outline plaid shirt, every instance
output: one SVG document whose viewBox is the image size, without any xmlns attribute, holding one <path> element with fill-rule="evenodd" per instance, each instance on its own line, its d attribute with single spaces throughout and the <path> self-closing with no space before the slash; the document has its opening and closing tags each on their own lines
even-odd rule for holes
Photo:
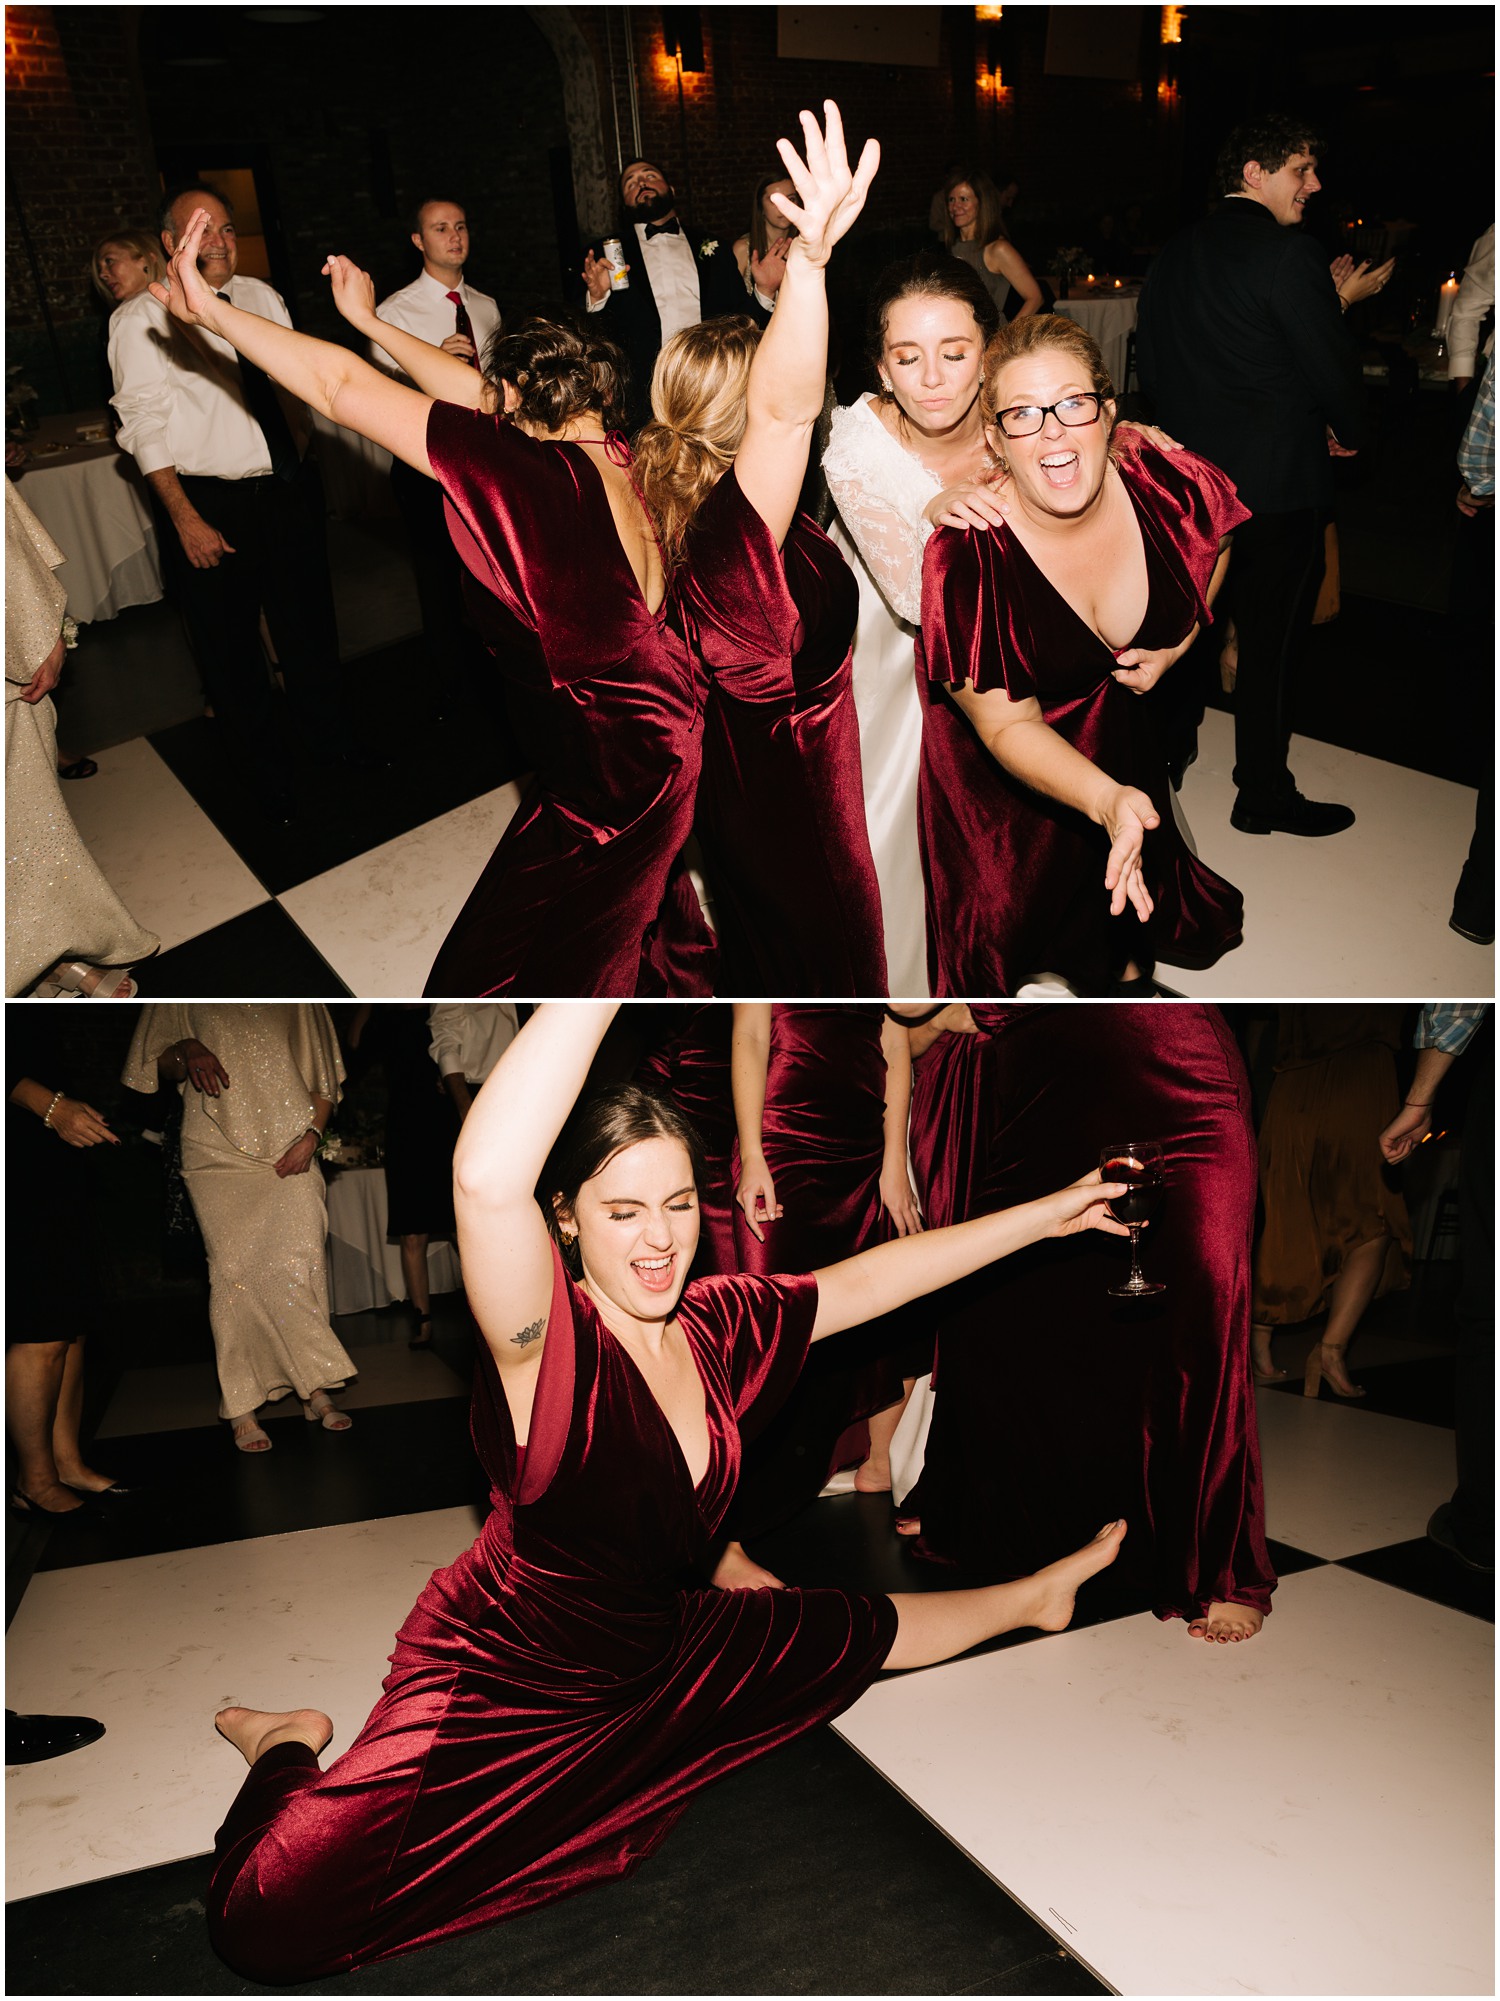
<svg viewBox="0 0 1500 2001">
<path fill-rule="evenodd" d="M 1495 491 L 1495 356 L 1489 355 L 1471 416 L 1459 448 L 1458 468 L 1471 493 L 1477 496 L 1492 495 Z"/>
<path fill-rule="evenodd" d="M 1422 1009 L 1414 1039 L 1416 1048 L 1432 1048 L 1451 1055 L 1457 1055 L 1465 1049 L 1477 1030 L 1487 1009 L 1485 1004 L 1438 1003 L 1426 1005 Z"/>
</svg>

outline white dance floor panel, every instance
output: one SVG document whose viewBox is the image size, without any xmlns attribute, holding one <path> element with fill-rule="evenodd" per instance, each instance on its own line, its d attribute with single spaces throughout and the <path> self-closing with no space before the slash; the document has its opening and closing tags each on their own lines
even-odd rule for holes
<svg viewBox="0 0 1500 2001">
<path fill-rule="evenodd" d="M 6 1900 L 206 1853 L 246 1770 L 238 1753 L 213 1730 L 213 1714 L 231 1702 L 269 1708 L 319 1707 L 333 1718 L 332 1756 L 346 1750 L 379 1695 L 395 1633 L 434 1569 L 453 1560 L 479 1532 L 476 1512 L 456 1508 L 40 1573 L 31 1580 L 8 1635 L 7 1703 L 18 1711 L 93 1715 L 106 1725 L 106 1736 L 61 1760 L 6 1771 Z"/>
<path fill-rule="evenodd" d="M 1266 1533 L 1273 1539 L 1331 1561 L 1421 1538 L 1434 1507 L 1452 1491 L 1456 1478 L 1454 1435 L 1449 1429 L 1262 1388 L 1256 1395 L 1266 1503 Z"/>
<path fill-rule="evenodd" d="M 1122 1994 L 1487 1994 L 1493 1991 L 1493 1630 L 1486 1623 L 1329 1566 L 1283 1579 L 1264 1633 L 1243 1647 L 1209 1648 L 1145 1614 L 877 1683 L 834 1727 L 862 1756 L 1101 1979 Z"/>
</svg>

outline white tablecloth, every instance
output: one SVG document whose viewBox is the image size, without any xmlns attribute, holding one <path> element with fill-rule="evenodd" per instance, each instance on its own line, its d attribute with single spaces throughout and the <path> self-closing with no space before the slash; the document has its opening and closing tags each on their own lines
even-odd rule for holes
<svg viewBox="0 0 1500 2001">
<path fill-rule="evenodd" d="M 332 1174 L 328 1188 L 328 1256 L 331 1310 L 336 1314 L 361 1312 L 386 1306 L 407 1296 L 398 1244 L 386 1242 L 388 1208 L 384 1169 L 348 1169 Z M 456 1249 L 447 1242 L 432 1242 L 427 1253 L 429 1288 L 435 1294 L 461 1290 L 462 1280 Z"/>
<path fill-rule="evenodd" d="M 1118 396 L 1126 392 L 1125 370 L 1127 341 L 1138 320 L 1138 298 L 1123 294 L 1116 296 L 1103 293 L 1058 301 L 1054 310 L 1084 328 L 1098 344 Z"/>
<path fill-rule="evenodd" d="M 105 413 L 84 411 L 46 421 L 27 448 L 33 452 L 50 443 L 68 444 L 60 455 L 34 458 L 17 472 L 18 491 L 68 559 L 56 574 L 67 592 L 69 613 L 81 623 L 112 619 L 124 608 L 159 601 L 163 591 L 154 523 L 143 484 L 132 459 L 111 442 L 84 445 L 76 440 L 75 426 Z"/>
</svg>

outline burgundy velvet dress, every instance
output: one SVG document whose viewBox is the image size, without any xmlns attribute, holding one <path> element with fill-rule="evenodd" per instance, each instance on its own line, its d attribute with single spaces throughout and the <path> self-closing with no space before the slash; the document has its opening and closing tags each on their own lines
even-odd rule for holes
<svg viewBox="0 0 1500 2001">
<path fill-rule="evenodd" d="M 738 1269 L 753 1273 L 816 1269 L 888 1240 L 895 1233 L 880 1201 L 879 1182 L 884 1150 L 885 1060 L 880 1038 L 885 1011 L 877 1005 L 846 1004 L 829 1006 L 774 1006 L 761 1141 L 783 1217 L 763 1225 L 764 1242 L 757 1241 L 738 1205 L 733 1216 Z M 909 1330 L 908 1309 L 820 1342 L 793 1392 L 750 1450 L 726 1526 L 741 1541 L 780 1526 L 814 1498 L 832 1470 L 863 1460 L 869 1446 L 863 1420 L 901 1398 L 901 1348 Z"/>
<path fill-rule="evenodd" d="M 1163 955 L 1175 963 L 1207 963 L 1240 942 L 1244 909 L 1239 892 L 1190 853 L 1174 822 L 1165 760 L 1145 701 L 1113 680 L 1115 654 L 1061 597 L 1008 527 L 983 533 L 938 529 L 928 542 L 924 563 L 922 632 L 917 657 L 924 707 L 918 817 L 927 897 L 929 971 L 934 994 L 965 998 L 1008 995 L 1043 969 L 1060 974 L 1080 992 L 1100 992 L 1116 980 L 1131 957 Z M 966 682 L 979 692 L 998 688 L 1015 702 L 1034 696 L 1051 728 L 1114 779 L 1145 791 L 1162 818 L 1144 842 L 1144 872 L 1156 909 L 1144 927 L 1131 910 L 1112 918 L 1104 883 L 1109 837 L 1077 811 L 1035 793 L 999 766 L 946 690 Z M 1195 455 L 1142 445 L 1117 465 L 1140 525 L 1149 579 L 1148 609 L 1131 646 L 1169 648 L 1211 620 L 1204 597 L 1223 535 L 1249 516 L 1225 475 Z"/>
<path fill-rule="evenodd" d="M 836 547 L 807 516 L 797 516 L 781 550 L 729 469 L 700 508 L 690 537 L 682 606 L 697 652 L 714 685 L 706 722 L 697 821 L 711 887 L 721 955 L 715 990 L 740 997 L 885 995 L 887 988 L 881 906 L 864 811 L 858 725 L 852 694 L 852 644 L 858 609 L 858 586 Z"/>
<path fill-rule="evenodd" d="M 518 995 L 524 998 L 709 992 L 713 953 L 680 852 L 690 832 L 701 756 L 704 683 L 667 601 L 655 615 L 648 610 L 620 543 L 594 446 L 540 442 L 500 419 L 439 402 L 428 417 L 428 455 L 446 496 L 449 527 L 464 564 L 469 605 L 506 678 L 510 710 L 536 776 L 438 953 L 425 990 L 432 996 Z"/>
<path fill-rule="evenodd" d="M 643 1088 L 670 1100 L 692 1124 L 702 1144 L 706 1182 L 699 1188 L 700 1240 L 692 1271 L 695 1277 L 740 1270 L 735 1244 L 734 1153 L 736 1136 L 731 1079 L 732 1008 L 727 1002 L 696 1005 L 668 1004 L 652 1011 L 665 1032 L 638 1066 L 634 1080 Z"/>
<path fill-rule="evenodd" d="M 1244 1063 L 1219 1011 L 1200 1005 L 1062 1003 L 973 1008 L 984 1034 L 947 1060 L 966 1088 L 929 1114 L 970 1170 L 953 1192 L 957 1220 L 1053 1191 L 1096 1165 L 1101 1148 L 1116 1141 L 1154 1139 L 1164 1147 L 1167 1189 L 1156 1222 L 1142 1234 L 1142 1268 L 1167 1289 L 1141 1302 L 1112 1299 L 1106 1290 L 1128 1271 L 1128 1244 L 1093 1232 L 1031 1246 L 955 1287 L 939 1326 L 933 1417 L 922 1478 L 903 1511 L 921 1516 L 921 1551 L 992 1579 L 1028 1573 L 1122 1514 L 1131 1524 L 1118 1566 L 1121 1579 L 1148 1593 L 1160 1617 L 1195 1617 L 1217 1599 L 1267 1609 L 1275 1578 L 1267 1555 L 1248 1330 L 1257 1160 Z"/>
<path fill-rule="evenodd" d="M 711 1453 L 707 1472 L 695 1490 L 677 1440 L 639 1371 L 556 1261 L 547 1339 L 527 1446 L 518 1449 L 494 1362 L 481 1342 L 471 1426 L 492 1487 L 491 1511 L 473 1548 L 432 1578 L 398 1637 L 383 1695 L 357 1741 L 322 1774 L 306 1746 L 278 1746 L 253 1765 L 217 1839 L 208 1914 L 214 1948 L 242 1976 L 267 1983 L 307 1981 L 447 1939 L 629 1872 L 660 1843 L 695 1791 L 837 1714 L 869 1686 L 896 1637 L 891 1601 L 830 1590 L 722 1591 L 686 1587 L 683 1572 L 701 1565 L 737 1478 L 741 1433 L 787 1392 L 803 1361 L 817 1306 L 811 1278 L 709 1278 L 687 1286 L 677 1312 L 703 1378 Z"/>
</svg>

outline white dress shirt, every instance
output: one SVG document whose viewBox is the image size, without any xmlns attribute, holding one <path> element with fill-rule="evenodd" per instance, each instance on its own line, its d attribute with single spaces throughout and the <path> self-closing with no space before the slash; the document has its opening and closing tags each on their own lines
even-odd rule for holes
<svg viewBox="0 0 1500 2001">
<path fill-rule="evenodd" d="M 514 1004 L 488 1002 L 467 1004 L 434 1004 L 429 1010 L 430 1052 L 441 1076 L 460 1074 L 473 1083 L 483 1083 L 518 1032 L 518 1017 Z"/>
<path fill-rule="evenodd" d="M 1478 373 L 1477 361 L 1478 329 L 1485 315 L 1495 304 L 1495 232 L 1493 223 L 1475 243 L 1463 273 L 1459 291 L 1454 301 L 1446 332 L 1449 377 L 1471 378 Z M 1488 355 L 1493 349 L 1493 333 L 1486 342 L 1484 352 Z"/>
<path fill-rule="evenodd" d="M 108 326 L 108 356 L 116 391 L 111 400 L 121 420 L 117 442 L 134 457 L 143 475 L 170 467 L 182 475 L 237 480 L 271 475 L 273 460 L 263 432 L 246 405 L 238 354 L 231 345 L 203 327 L 184 329 L 146 290 L 116 307 Z M 274 289 L 258 279 L 236 275 L 223 288 L 234 306 L 288 327 L 293 323 L 282 299 Z"/>
<path fill-rule="evenodd" d="M 648 241 L 644 222 L 634 225 L 638 245 L 635 265 L 646 272 L 661 324 L 663 346 L 677 332 L 701 322 L 702 310 L 697 260 L 685 230 L 659 232 Z M 590 296 L 586 305 L 590 313 L 602 311 L 609 299 L 608 292 L 598 301 Z"/>
<path fill-rule="evenodd" d="M 437 347 L 456 331 L 456 310 L 448 291 L 457 290 L 467 312 L 481 363 L 489 340 L 502 321 L 497 301 L 463 282 L 450 289 L 423 269 L 413 282 L 388 296 L 377 307 L 377 317 Z M 389 374 L 402 375 L 385 350 L 372 341 L 369 349 L 373 362 Z"/>
</svg>

